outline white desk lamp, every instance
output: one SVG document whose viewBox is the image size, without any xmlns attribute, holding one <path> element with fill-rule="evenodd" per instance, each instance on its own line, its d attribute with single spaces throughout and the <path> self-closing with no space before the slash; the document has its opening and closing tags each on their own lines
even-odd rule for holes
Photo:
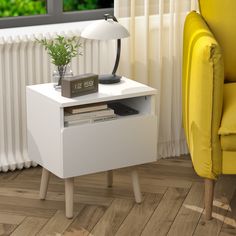
<svg viewBox="0 0 236 236">
<path fill-rule="evenodd" d="M 113 69 L 112 74 L 100 75 L 99 78 L 99 83 L 104 84 L 110 84 L 120 82 L 120 80 L 121 76 L 116 75 L 116 73 L 118 66 L 120 57 L 121 47 L 121 38 L 129 37 L 129 33 L 125 27 L 118 23 L 117 19 L 115 17 L 105 13 L 104 17 L 105 19 L 91 24 L 84 29 L 81 34 L 81 37 L 89 39 L 102 40 L 108 40 L 117 39 L 117 50 L 115 64 Z"/>
</svg>

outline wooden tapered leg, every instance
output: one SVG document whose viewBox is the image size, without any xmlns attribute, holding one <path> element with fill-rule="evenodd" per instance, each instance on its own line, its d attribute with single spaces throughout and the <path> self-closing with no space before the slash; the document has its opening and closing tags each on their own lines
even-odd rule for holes
<svg viewBox="0 0 236 236">
<path fill-rule="evenodd" d="M 74 178 L 68 178 L 66 179 L 65 180 L 65 205 L 66 217 L 69 218 L 73 218 L 73 203 L 74 187 Z"/>
<path fill-rule="evenodd" d="M 50 176 L 50 172 L 47 169 L 43 168 L 42 170 L 42 174 L 40 188 L 40 199 L 43 200 L 46 198 L 46 197 L 48 186 Z"/>
<path fill-rule="evenodd" d="M 113 172 L 114 171 L 111 170 L 107 171 L 107 185 L 108 187 L 112 187 L 113 183 Z"/>
<path fill-rule="evenodd" d="M 142 197 L 140 189 L 139 179 L 138 174 L 136 170 L 133 170 L 131 174 L 132 178 L 133 189 L 136 203 L 141 203 L 142 201 Z"/>
<path fill-rule="evenodd" d="M 206 220 L 210 220 L 212 217 L 213 198 L 214 194 L 214 180 L 210 179 L 205 179 L 205 218 Z"/>
</svg>

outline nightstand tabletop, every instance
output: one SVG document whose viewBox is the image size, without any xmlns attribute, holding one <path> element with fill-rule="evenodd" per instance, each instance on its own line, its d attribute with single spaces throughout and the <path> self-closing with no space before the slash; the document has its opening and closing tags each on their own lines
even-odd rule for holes
<svg viewBox="0 0 236 236">
<path fill-rule="evenodd" d="M 157 93 L 157 90 L 148 86 L 127 78 L 122 77 L 121 82 L 113 84 L 99 84 L 99 89 L 97 93 L 93 93 L 86 95 L 73 98 L 67 98 L 61 96 L 61 90 L 55 90 L 52 83 L 41 84 L 28 86 L 27 85 L 27 89 L 30 89 L 48 98 L 54 102 L 60 107 L 65 107 L 93 103 L 105 101 L 114 100 L 123 99 L 127 98 L 134 97 L 149 95 L 153 95 Z"/>
</svg>

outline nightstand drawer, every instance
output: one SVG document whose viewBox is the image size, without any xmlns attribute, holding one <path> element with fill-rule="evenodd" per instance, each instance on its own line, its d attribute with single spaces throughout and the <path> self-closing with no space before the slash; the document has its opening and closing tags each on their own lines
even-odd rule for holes
<svg viewBox="0 0 236 236">
<path fill-rule="evenodd" d="M 157 117 L 154 115 L 137 115 L 114 120 L 68 127 L 62 130 L 63 165 L 63 177 L 65 178 L 112 169 L 130 166 L 155 161 L 157 158 L 156 144 L 157 136 Z"/>
</svg>

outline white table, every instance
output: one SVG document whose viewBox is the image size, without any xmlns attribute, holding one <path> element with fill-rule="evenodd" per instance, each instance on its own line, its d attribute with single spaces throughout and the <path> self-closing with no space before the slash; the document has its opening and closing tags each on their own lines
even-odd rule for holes
<svg viewBox="0 0 236 236">
<path fill-rule="evenodd" d="M 61 96 L 61 92 L 54 89 L 52 84 L 43 84 L 27 86 L 27 118 L 29 158 L 43 167 L 40 191 L 40 198 L 45 200 L 50 172 L 65 180 L 65 188 L 66 216 L 69 218 L 73 217 L 73 185 L 74 177 L 104 171 L 108 171 L 108 185 L 112 186 L 112 170 L 115 169 L 156 161 L 157 157 L 157 132 L 158 122 L 155 102 L 156 90 L 150 87 L 123 77 L 120 83 L 107 85 L 99 84 L 99 92 L 70 99 Z M 64 125 L 64 108 L 72 106 L 112 101 L 118 101 L 127 105 L 139 111 L 140 114 L 120 117 L 112 120 L 66 127 Z M 134 192 L 136 202 L 141 202 L 141 195 L 138 180 L 137 172 L 133 171 L 132 176 Z"/>
</svg>

